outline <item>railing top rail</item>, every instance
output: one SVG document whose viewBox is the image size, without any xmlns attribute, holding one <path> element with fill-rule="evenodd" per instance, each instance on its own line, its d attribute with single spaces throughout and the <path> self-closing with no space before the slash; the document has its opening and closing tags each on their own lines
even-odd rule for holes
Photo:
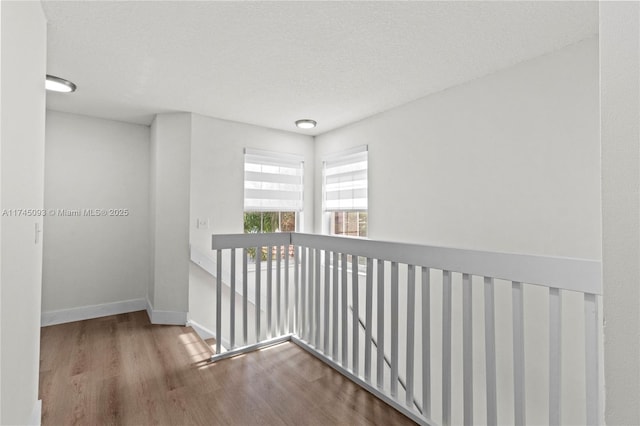
<svg viewBox="0 0 640 426">
<path fill-rule="evenodd" d="M 381 241 L 345 237 L 298 233 L 275 233 L 271 234 L 248 234 L 214 235 L 212 249 L 245 248 L 270 245 L 284 245 L 291 244 L 348 254 L 444 270 L 513 281 L 593 294 L 602 294 L 601 265 L 599 261 L 580 259 L 493 252 Z"/>
<path fill-rule="evenodd" d="M 291 244 L 291 232 L 277 232 L 275 233 L 259 233 L 237 234 L 215 234 L 212 238 L 212 249 L 250 248 L 254 247 L 277 246 L 287 245 Z"/>
</svg>

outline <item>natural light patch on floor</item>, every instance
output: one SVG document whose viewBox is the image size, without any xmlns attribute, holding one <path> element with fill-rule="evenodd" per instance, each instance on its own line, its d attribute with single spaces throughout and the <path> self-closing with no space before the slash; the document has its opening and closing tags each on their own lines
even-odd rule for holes
<svg viewBox="0 0 640 426">
<path fill-rule="evenodd" d="M 398 425 L 411 424 L 410 420 L 370 394 L 358 391 L 357 386 L 295 345 L 288 343 L 213 363 L 209 362 L 212 350 L 191 329 L 183 327 L 150 325 L 146 312 L 132 313 L 42 328 L 41 354 L 40 397 L 43 402 L 42 425 L 83 424 L 161 424 L 165 425 L 258 424 L 389 424 Z M 91 353 L 91 362 L 82 362 L 87 353 Z M 79 372 L 70 379 L 69 374 L 75 367 Z M 112 345 L 114 339 L 123 344 Z"/>
</svg>

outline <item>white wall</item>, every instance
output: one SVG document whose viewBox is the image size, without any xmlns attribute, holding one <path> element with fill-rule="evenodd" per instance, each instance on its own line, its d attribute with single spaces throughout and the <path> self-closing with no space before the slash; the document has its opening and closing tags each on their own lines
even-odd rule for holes
<svg viewBox="0 0 640 426">
<path fill-rule="evenodd" d="M 0 100 L 0 189 L 2 184 L 2 146 L 1 142 L 2 128 L 2 103 Z M 1 301 L 2 287 L 2 263 L 0 260 L 0 331 L 2 328 L 2 305 Z M 2 340 L 0 337 L 0 383 L 2 383 Z M 0 259 L 2 259 L 2 222 L 0 219 Z M 2 8 L 0 5 L 0 47 L 2 42 Z M 2 419 L 2 386 L 0 385 L 0 420 Z M 2 55 L 0 55 L 0 83 L 2 80 Z M 2 210 L 2 197 L 0 193 L 0 210 Z"/>
<path fill-rule="evenodd" d="M 312 137 L 192 114 L 191 165 L 190 230 L 190 240 L 191 248 L 213 259 L 211 248 L 211 234 L 222 233 L 243 233 L 244 184 L 244 147 L 301 155 L 305 158 L 304 173 L 304 232 L 313 232 L 314 150 Z M 214 331 L 214 293 L 213 280 L 210 276 L 209 285 L 205 285 L 200 273 L 197 277 L 192 273 L 189 298 L 189 318 Z M 196 222 L 198 218 L 209 219 L 209 229 L 197 229 Z"/>
<path fill-rule="evenodd" d="M 145 298 L 149 279 L 149 201 L 149 127 L 53 111 L 47 111 L 46 127 L 45 206 L 48 213 L 45 217 L 43 287 L 43 320 L 57 311 Z M 106 209 L 108 216 L 89 216 L 83 209 Z M 60 210 L 79 210 L 80 216 L 63 216 Z"/>
<path fill-rule="evenodd" d="M 601 2 L 600 8 L 601 70 L 602 144 L 602 173 L 603 261 L 605 336 L 604 354 L 606 387 L 606 423 L 611 425 L 626 424 L 640 424 L 640 280 L 640 85 L 639 77 L 640 63 L 640 8 L 637 2 Z"/>
<path fill-rule="evenodd" d="M 243 233 L 244 181 L 244 147 L 301 155 L 305 158 L 304 173 L 304 230 L 310 233 L 313 229 L 313 199 L 314 184 L 313 137 L 269 129 L 256 126 L 192 114 L 191 177 L 191 210 L 190 233 L 191 245 L 204 250 L 210 250 L 211 233 Z M 210 229 L 196 229 L 196 218 L 210 218 Z"/>
<path fill-rule="evenodd" d="M 152 124 L 151 135 L 151 157 L 153 164 L 151 171 L 151 196 L 152 208 L 151 229 L 153 245 L 153 257 L 150 264 L 153 268 L 153 279 L 148 296 L 150 304 L 149 309 L 152 323 L 183 324 L 187 321 L 188 303 L 189 252 L 189 203 L 191 114 L 184 113 L 158 114 Z"/>
<path fill-rule="evenodd" d="M 2 103 L 0 100 L 0 189 L 2 184 L 2 146 L 1 142 L 2 128 Z M 2 305 L 1 301 L 2 287 L 2 263 L 0 260 L 0 331 L 2 328 Z M 2 383 L 2 341 L 0 337 L 0 383 Z M 2 222 L 0 219 L 0 259 L 2 259 Z M 2 8 L 0 5 L 0 47 L 2 42 Z M 0 421 L 2 418 L 2 386 L 0 385 Z M 2 55 L 0 55 L 0 83 L 2 80 Z M 2 210 L 2 197 L 0 193 L 0 210 Z"/>
<path fill-rule="evenodd" d="M 45 139 L 45 102 L 44 77 L 46 73 L 46 21 L 39 2 L 4 2 L 0 3 L 1 17 L 1 80 L 2 106 L 1 123 L 1 204 L 3 209 L 41 209 L 43 205 L 44 147 Z M 27 424 L 40 422 L 38 398 L 40 326 L 42 239 L 35 240 L 35 225 L 42 227 L 42 217 L 2 216 L 0 296 L 0 374 L 2 378 L 0 389 L 0 424 Z"/>
<path fill-rule="evenodd" d="M 147 291 L 147 299 L 150 301 L 154 300 L 155 294 L 154 290 L 155 276 L 155 259 L 156 205 L 156 175 L 157 171 L 156 162 L 156 155 L 155 142 L 157 138 L 157 127 L 154 123 L 150 126 L 149 165 L 149 245 L 150 249 L 149 260 L 149 281 Z"/>
<path fill-rule="evenodd" d="M 369 145 L 369 234 L 371 238 L 478 249 L 600 259 L 600 220 L 598 66 L 598 39 L 591 39 L 414 102 L 317 137 L 316 142 L 316 231 L 320 230 L 321 160 L 327 154 L 363 144 Z"/>
</svg>

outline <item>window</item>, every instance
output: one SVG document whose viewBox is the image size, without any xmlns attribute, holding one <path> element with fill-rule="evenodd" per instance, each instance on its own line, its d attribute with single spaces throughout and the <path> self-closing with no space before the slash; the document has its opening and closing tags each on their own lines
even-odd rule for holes
<svg viewBox="0 0 640 426">
<path fill-rule="evenodd" d="M 368 228 L 368 154 L 367 147 L 363 146 L 352 150 L 341 153 L 326 159 L 323 163 L 323 205 L 326 229 L 330 234 L 351 236 L 366 237 Z"/>
<path fill-rule="evenodd" d="M 367 236 L 367 211 L 336 211 L 330 213 L 330 234 L 352 236 L 359 236 L 363 237 Z"/>
<path fill-rule="evenodd" d="M 245 149 L 244 216 L 244 233 L 259 232 L 282 232 L 295 231 L 299 225 L 301 213 L 303 208 L 303 160 L 301 156 L 248 149 Z"/>
</svg>

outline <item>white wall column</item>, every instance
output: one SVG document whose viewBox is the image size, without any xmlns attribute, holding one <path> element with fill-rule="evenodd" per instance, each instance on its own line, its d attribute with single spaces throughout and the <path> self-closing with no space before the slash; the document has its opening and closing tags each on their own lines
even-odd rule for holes
<svg viewBox="0 0 640 426">
<path fill-rule="evenodd" d="M 0 189 L 2 184 L 2 136 L 2 102 L 0 98 Z M 0 331 L 2 326 L 2 305 L 1 301 L 2 277 L 2 263 L 0 260 Z M 2 383 L 2 342 L 0 338 L 0 383 Z M 0 4 L 0 48 L 2 41 L 2 8 Z M 0 421 L 2 418 L 2 386 L 0 385 Z M 2 80 L 2 56 L 0 53 L 0 83 Z M 0 243 L 2 240 L 2 222 L 0 219 Z M 1 195 L 0 194 L 0 212 L 2 209 L 3 204 Z M 2 259 L 2 244 L 0 244 L 0 259 Z"/>
<path fill-rule="evenodd" d="M 605 405 L 605 422 L 611 425 L 640 424 L 640 316 L 640 92 L 640 4 L 636 2 L 600 2 L 601 124 L 603 245 L 604 315 L 604 357 L 606 394 Z"/>
<path fill-rule="evenodd" d="M 153 323 L 168 324 L 185 324 L 187 319 L 189 282 L 189 223 L 190 201 L 190 172 L 191 114 L 185 113 L 158 114 L 151 127 L 150 180 L 150 214 L 151 254 L 149 300 L 148 312 Z"/>
<path fill-rule="evenodd" d="M 44 80 L 46 73 L 46 21 L 40 2 L 1 2 L 1 92 L 2 99 L 0 147 L 1 154 L 0 205 L 8 213 L 1 216 L 2 233 L 1 237 L 0 336 L 1 411 L 0 424 L 40 424 L 40 405 L 38 401 L 41 285 L 42 281 L 42 234 L 36 231 L 42 229 L 42 215 L 29 216 L 17 213 L 15 209 L 43 209 L 45 111 L 45 97 Z"/>
</svg>

